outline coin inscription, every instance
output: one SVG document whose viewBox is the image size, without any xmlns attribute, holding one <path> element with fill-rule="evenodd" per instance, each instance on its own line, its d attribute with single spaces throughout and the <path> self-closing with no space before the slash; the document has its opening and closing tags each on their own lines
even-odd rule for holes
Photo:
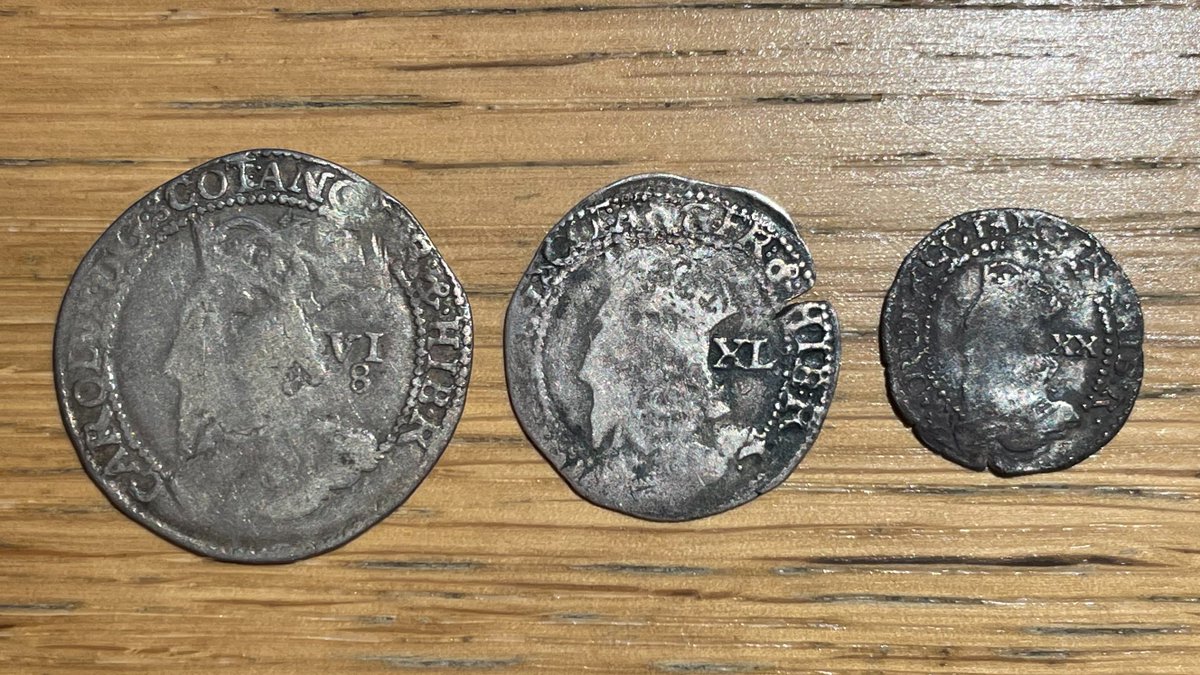
<svg viewBox="0 0 1200 675">
<path fill-rule="evenodd" d="M 1005 209 L 966 213 L 944 223 L 919 242 L 900 267 L 883 309 L 881 336 L 889 389 L 902 415 L 928 447 L 966 467 L 1007 476 L 1065 469 L 1088 457 L 1112 439 L 1130 413 L 1141 383 L 1143 324 L 1138 298 L 1125 273 L 1094 237 L 1062 219 L 1040 211 Z"/>
<path fill-rule="evenodd" d="M 587 197 L 550 230 L 515 292 L 507 314 L 505 356 L 511 403 L 526 433 L 580 495 L 599 505 L 651 520 L 683 520 L 710 515 L 747 502 L 785 480 L 814 441 L 829 405 L 837 377 L 839 350 L 836 316 L 828 302 L 800 302 L 815 280 L 811 256 L 785 212 L 750 191 L 658 174 L 626 178 Z"/>
<path fill-rule="evenodd" d="M 462 410 L 471 357 L 472 333 L 470 310 L 460 285 L 410 212 L 370 182 L 332 163 L 288 150 L 253 150 L 211 160 L 155 189 L 119 217 L 84 257 L 64 298 L 55 337 L 55 372 L 65 424 L 87 472 L 121 511 L 155 531 L 193 551 L 221 559 L 260 562 L 288 561 L 326 551 L 357 535 L 401 504 L 427 473 L 448 442 Z"/>
</svg>

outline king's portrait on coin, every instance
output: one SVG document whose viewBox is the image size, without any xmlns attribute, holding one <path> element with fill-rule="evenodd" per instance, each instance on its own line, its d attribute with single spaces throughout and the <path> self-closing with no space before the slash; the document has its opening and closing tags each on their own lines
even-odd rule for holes
<svg viewBox="0 0 1200 675">
<path fill-rule="evenodd" d="M 995 447 L 995 452 L 1027 453 L 1061 437 L 1081 419 L 1073 404 L 1060 398 L 1062 363 L 1052 355 L 1051 333 L 1069 299 L 1036 269 L 1027 268 L 1009 259 L 969 265 L 959 274 L 943 300 L 942 313 L 953 318 L 939 325 L 939 329 L 948 333 L 942 344 L 951 344 L 949 332 L 960 332 L 961 349 L 947 349 L 942 352 L 950 386 L 956 391 L 959 422 L 954 428 L 960 447 Z"/>
<path fill-rule="evenodd" d="M 315 282 L 312 261 L 257 219 L 241 216 L 226 222 L 218 229 L 199 224 L 195 227 L 199 273 L 166 361 L 166 372 L 179 386 L 178 464 L 170 486 L 179 502 L 201 513 L 218 511 L 243 521 L 263 515 L 276 519 L 300 517 L 316 508 L 332 489 L 346 487 L 378 463 L 375 435 L 332 411 L 338 408 L 329 378 L 328 356 L 313 320 Z M 227 475 L 228 491 L 218 495 L 195 488 L 194 480 L 211 481 L 214 471 Z"/>
<path fill-rule="evenodd" d="M 583 480 L 589 483 L 623 483 L 632 486 L 648 502 L 671 502 L 697 485 L 710 485 L 734 468 L 733 459 L 763 452 L 763 440 L 750 425 L 739 424 L 730 416 L 732 393 L 718 386 L 707 360 L 712 329 L 740 306 L 749 306 L 753 299 L 736 297 L 762 291 L 752 284 L 730 285 L 734 270 L 728 258 L 714 256 L 692 261 L 666 246 L 650 246 L 628 251 L 608 264 L 609 292 L 590 328 L 594 333 L 579 375 L 593 395 L 590 418 L 593 447 L 603 449 L 594 468 Z"/>
</svg>

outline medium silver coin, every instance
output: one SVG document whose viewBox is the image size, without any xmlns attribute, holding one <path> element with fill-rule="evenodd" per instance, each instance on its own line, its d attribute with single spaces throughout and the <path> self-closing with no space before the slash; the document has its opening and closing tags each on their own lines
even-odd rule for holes
<svg viewBox="0 0 1200 675">
<path fill-rule="evenodd" d="M 87 473 L 118 508 L 153 531 L 190 550 L 219 559 L 248 562 L 282 562 L 310 556 L 344 544 L 398 507 L 420 483 L 446 446 L 462 411 L 473 349 L 471 315 L 463 290 L 415 218 L 402 204 L 347 169 L 309 155 L 283 150 L 250 150 L 211 160 L 153 190 L 122 214 L 85 255 L 65 295 L 56 327 L 54 361 L 58 397 L 67 429 Z"/>
<path fill-rule="evenodd" d="M 1092 235 L 1056 216 L 1036 210 L 998 209 L 962 214 L 940 225 L 915 246 L 900 268 L 885 302 L 881 324 L 882 351 L 890 393 L 901 414 L 925 445 L 962 466 L 1007 476 L 1065 469 L 1085 459 L 1111 440 L 1129 416 L 1140 386 L 1143 367 L 1143 321 L 1138 298 L 1123 270 Z"/>
<path fill-rule="evenodd" d="M 506 317 L 505 363 L 511 403 L 526 434 L 580 495 L 599 505 L 645 519 L 675 521 L 704 517 L 740 505 L 775 487 L 789 475 L 815 440 L 832 398 L 839 365 L 838 323 L 829 303 L 799 301 L 815 281 L 811 256 L 784 210 L 754 192 L 657 173 L 623 179 L 583 199 L 550 230 L 513 295 Z"/>
</svg>

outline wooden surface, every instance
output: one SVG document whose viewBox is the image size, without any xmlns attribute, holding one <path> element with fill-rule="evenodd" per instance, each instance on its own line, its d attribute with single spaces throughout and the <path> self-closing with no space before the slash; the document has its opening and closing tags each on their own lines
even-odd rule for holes
<svg viewBox="0 0 1200 675">
<path fill-rule="evenodd" d="M 1200 6 L 1193 2 L 1052 0 L 722 2 L 466 0 L 358 3 L 307 2 L 252 8 L 231 1 L 187 9 L 146 0 L 108 3 L 47 2 L 0 9 L 0 670 L 261 671 L 735 672 L 1200 673 Z M 387 520 L 340 550 L 294 565 L 260 567 L 212 562 L 178 549 L 119 514 L 84 475 L 58 418 L 50 369 L 52 331 L 60 296 L 85 249 L 126 206 L 159 183 L 214 155 L 267 145 L 321 155 L 363 174 L 409 205 L 467 288 L 476 316 L 477 354 L 465 417 L 443 458 L 413 498 Z M 785 485 L 749 505 L 696 523 L 653 525 L 603 510 L 579 500 L 523 437 L 509 409 L 502 372 L 501 322 L 509 295 L 543 234 L 579 198 L 618 177 L 653 169 L 757 188 L 791 211 L 816 260 L 819 294 L 835 303 L 844 327 L 842 376 L 825 431 Z M 902 257 L 923 234 L 950 215 L 986 206 L 1038 207 L 1060 214 L 1093 231 L 1123 265 L 1142 297 L 1148 336 L 1143 394 L 1123 432 L 1097 456 L 1066 472 L 1006 480 L 962 470 L 919 446 L 885 400 L 876 333 L 882 298 Z"/>
</svg>

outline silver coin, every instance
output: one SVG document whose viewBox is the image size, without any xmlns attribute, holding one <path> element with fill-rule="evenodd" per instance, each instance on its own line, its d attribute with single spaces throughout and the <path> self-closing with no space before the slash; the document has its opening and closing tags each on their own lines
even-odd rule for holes
<svg viewBox="0 0 1200 675">
<path fill-rule="evenodd" d="M 418 485 L 446 446 L 462 411 L 473 349 L 471 315 L 463 290 L 415 218 L 403 205 L 348 169 L 299 152 L 255 149 L 211 160 L 153 190 L 122 214 L 85 255 L 65 295 L 56 328 L 54 362 L 59 401 L 67 429 L 86 471 L 120 511 L 186 549 L 221 560 L 282 563 L 343 545 L 399 506 Z"/>
<path fill-rule="evenodd" d="M 703 517 L 740 505 L 779 485 L 792 471 L 816 438 L 832 397 L 838 370 L 839 346 L 836 316 L 828 302 L 800 302 L 815 280 L 811 256 L 784 210 L 754 192 L 657 173 L 623 179 L 583 199 L 549 231 L 515 292 L 507 313 L 505 355 L 510 400 L 526 434 L 580 495 L 596 504 L 645 519 L 673 521 Z"/>
<path fill-rule="evenodd" d="M 1064 469 L 1081 461 L 1110 441 L 1129 416 L 1141 384 L 1143 323 L 1137 294 L 1116 261 L 1090 234 L 1051 214 L 1022 208 L 968 212 L 942 224 L 915 246 L 900 268 L 883 307 L 881 339 L 889 389 L 897 408 L 923 443 L 944 456 L 968 468 L 1009 476 Z"/>
</svg>

